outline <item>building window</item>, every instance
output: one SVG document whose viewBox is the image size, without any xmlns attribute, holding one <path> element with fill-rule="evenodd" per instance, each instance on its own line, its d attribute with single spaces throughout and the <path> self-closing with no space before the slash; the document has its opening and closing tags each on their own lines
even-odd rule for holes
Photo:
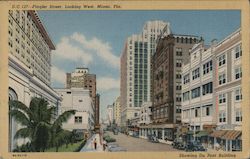
<svg viewBox="0 0 250 159">
<path fill-rule="evenodd" d="M 202 112 L 202 116 L 205 116 L 203 117 L 207 116 L 211 116 L 212 109 L 212 105 L 207 105 L 203 107 L 201 108 L 203 108 Z"/>
<path fill-rule="evenodd" d="M 137 117 L 138 115 L 138 113 L 134 113 L 134 117 Z"/>
<path fill-rule="evenodd" d="M 242 77 L 242 71 L 241 67 L 239 67 L 235 69 L 235 79 L 238 79 Z"/>
<path fill-rule="evenodd" d="M 236 90 L 235 93 L 235 100 L 238 101 L 242 100 L 242 93 L 241 88 L 240 88 Z"/>
<path fill-rule="evenodd" d="M 200 117 L 200 108 L 195 108 L 195 117 Z"/>
<path fill-rule="evenodd" d="M 222 110 L 219 114 L 219 122 L 226 122 L 226 113 L 223 111 Z"/>
<path fill-rule="evenodd" d="M 176 48 L 176 56 L 182 56 L 182 48 Z"/>
<path fill-rule="evenodd" d="M 192 78 L 193 80 L 199 78 L 200 76 L 200 71 L 198 67 L 197 70 L 196 68 L 193 72 L 192 70 Z"/>
<path fill-rule="evenodd" d="M 189 100 L 189 91 L 188 91 L 184 93 L 183 94 L 183 101 L 185 101 Z"/>
<path fill-rule="evenodd" d="M 235 114 L 236 112 L 235 116 L 236 120 L 235 118 L 236 122 L 241 122 L 242 120 L 242 112 L 240 110 L 236 110 Z"/>
<path fill-rule="evenodd" d="M 181 97 L 176 97 L 176 102 L 181 102 Z"/>
<path fill-rule="evenodd" d="M 182 78 L 181 74 L 177 73 L 176 74 L 176 79 L 181 79 Z"/>
<path fill-rule="evenodd" d="M 10 35 L 11 37 L 13 34 L 13 32 L 11 28 L 9 26 L 8 32 Z"/>
<path fill-rule="evenodd" d="M 220 76 L 219 74 L 219 85 L 225 84 L 226 82 L 226 75 L 225 74 L 221 74 Z"/>
<path fill-rule="evenodd" d="M 225 56 L 225 54 L 224 54 L 220 56 L 219 57 L 218 61 L 219 59 L 219 66 L 220 66 L 224 65 L 226 61 Z"/>
<path fill-rule="evenodd" d="M 80 116 L 75 116 L 75 123 L 82 123 L 82 117 Z"/>
<path fill-rule="evenodd" d="M 192 99 L 199 97 L 200 97 L 200 87 L 198 87 L 192 90 Z"/>
<path fill-rule="evenodd" d="M 189 74 L 186 74 L 183 78 L 183 83 L 185 84 L 190 82 Z"/>
<path fill-rule="evenodd" d="M 237 59 L 242 56 L 242 52 L 241 45 L 240 45 L 236 47 L 235 50 L 235 58 Z"/>
<path fill-rule="evenodd" d="M 210 72 L 211 70 L 212 72 L 212 60 L 204 64 L 203 65 L 203 75 L 204 75 Z"/>
<path fill-rule="evenodd" d="M 182 67 L 182 61 L 180 60 L 176 60 L 176 67 Z"/>
<path fill-rule="evenodd" d="M 220 94 L 219 97 L 219 104 L 226 103 L 226 94 Z"/>
<path fill-rule="evenodd" d="M 182 88 L 182 87 L 179 83 L 176 87 L 176 90 L 181 90 Z"/>
<path fill-rule="evenodd" d="M 202 91 L 203 95 L 204 95 L 208 94 L 213 93 L 213 83 L 211 82 L 208 83 L 202 86 Z"/>
<path fill-rule="evenodd" d="M 79 102 L 83 102 L 83 100 L 79 100 Z"/>
</svg>

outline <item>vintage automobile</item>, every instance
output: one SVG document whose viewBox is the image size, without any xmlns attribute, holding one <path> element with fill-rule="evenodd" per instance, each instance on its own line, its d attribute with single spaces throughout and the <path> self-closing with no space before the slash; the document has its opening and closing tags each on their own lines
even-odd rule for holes
<svg viewBox="0 0 250 159">
<path fill-rule="evenodd" d="M 206 151 L 206 150 L 202 145 L 200 142 L 194 141 L 190 141 L 192 142 L 189 142 L 186 144 L 185 151 Z"/>
</svg>

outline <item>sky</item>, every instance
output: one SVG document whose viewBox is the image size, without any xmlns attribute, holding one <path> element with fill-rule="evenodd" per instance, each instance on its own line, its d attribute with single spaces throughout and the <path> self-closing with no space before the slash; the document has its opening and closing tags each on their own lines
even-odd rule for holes
<svg viewBox="0 0 250 159">
<path fill-rule="evenodd" d="M 170 23 L 172 33 L 177 34 L 184 34 L 202 36 L 206 44 L 210 44 L 210 41 L 214 39 L 221 40 L 236 30 L 241 26 L 241 16 L 239 10 L 221 10 L 217 11 L 213 10 L 191 11 L 178 10 L 174 11 L 164 11 L 37 11 L 40 18 L 56 47 L 56 51 L 52 51 L 52 87 L 61 88 L 65 87 L 66 76 L 66 72 L 73 72 L 76 67 L 88 67 L 90 72 L 97 75 L 97 91 L 101 96 L 100 100 L 101 118 L 106 116 L 106 109 L 107 105 L 112 104 L 119 95 L 120 93 L 120 58 L 125 42 L 126 38 L 134 34 L 140 34 L 146 21 L 155 20 L 162 20 Z"/>
</svg>

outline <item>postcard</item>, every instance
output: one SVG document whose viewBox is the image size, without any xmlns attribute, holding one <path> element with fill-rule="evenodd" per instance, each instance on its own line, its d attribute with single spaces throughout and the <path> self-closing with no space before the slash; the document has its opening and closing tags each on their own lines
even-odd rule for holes
<svg viewBox="0 0 250 159">
<path fill-rule="evenodd" d="M 139 1 L 40 1 L 2 1 L 0 8 L 0 50 L 1 54 L 0 73 L 1 79 L 0 114 L 0 158 L 6 159 L 65 158 L 134 158 L 150 159 L 159 158 L 165 159 L 170 158 L 249 158 L 250 141 L 249 96 L 249 27 L 249 0 L 225 0 L 217 1 L 213 0 Z"/>
</svg>

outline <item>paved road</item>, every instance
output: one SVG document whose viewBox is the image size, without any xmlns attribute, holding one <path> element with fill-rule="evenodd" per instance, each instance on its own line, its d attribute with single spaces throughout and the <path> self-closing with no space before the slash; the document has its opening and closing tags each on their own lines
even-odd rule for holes
<svg viewBox="0 0 250 159">
<path fill-rule="evenodd" d="M 144 139 L 132 137 L 131 136 L 127 136 L 121 133 L 118 133 L 118 135 L 113 135 L 113 133 L 109 132 L 106 133 L 111 136 L 111 137 L 116 139 L 116 141 L 120 147 L 126 148 L 128 152 L 132 152 L 149 151 L 181 151 L 176 149 L 175 149 L 170 145 L 159 143 L 152 143 Z"/>
</svg>

